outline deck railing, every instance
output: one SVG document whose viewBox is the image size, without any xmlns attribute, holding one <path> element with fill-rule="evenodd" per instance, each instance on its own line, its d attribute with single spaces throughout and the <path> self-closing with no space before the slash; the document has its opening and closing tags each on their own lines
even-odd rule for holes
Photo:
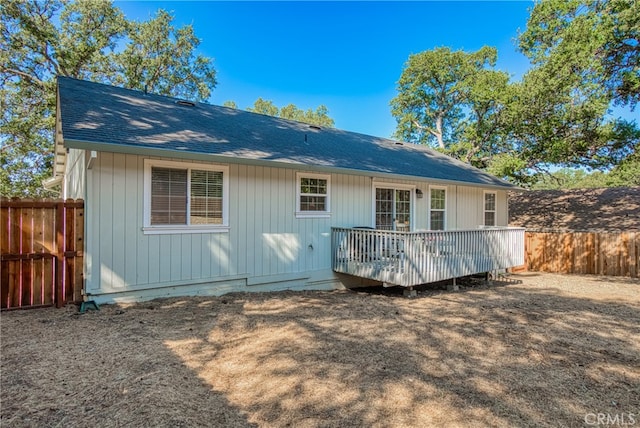
<svg viewBox="0 0 640 428">
<path fill-rule="evenodd" d="M 524 261 L 524 228 L 491 227 L 473 230 L 445 231 L 401 232 L 356 228 L 332 228 L 332 266 L 334 271 L 380 281 L 389 285 L 412 286 L 522 265 Z"/>
</svg>

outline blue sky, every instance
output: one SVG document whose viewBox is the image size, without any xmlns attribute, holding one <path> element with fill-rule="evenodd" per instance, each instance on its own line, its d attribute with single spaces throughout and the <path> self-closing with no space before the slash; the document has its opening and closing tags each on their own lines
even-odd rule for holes
<svg viewBox="0 0 640 428">
<path fill-rule="evenodd" d="M 337 128 L 389 138 L 395 129 L 395 121 L 390 112 L 389 102 L 396 96 L 396 83 L 409 55 L 442 46 L 469 51 L 488 45 L 498 48 L 498 68 L 519 79 L 529 66 L 528 60 L 517 51 L 515 40 L 519 31 L 525 28 L 532 1 L 466 2 L 305 2 L 115 1 L 129 19 L 146 20 L 162 7 L 175 15 L 174 26 L 192 24 L 196 34 L 202 41 L 198 52 L 214 59 L 214 65 L 218 73 L 218 84 L 209 102 L 217 105 L 233 99 L 241 109 L 251 106 L 258 97 L 273 101 L 279 108 L 292 102 L 304 110 L 326 104 Z"/>
</svg>

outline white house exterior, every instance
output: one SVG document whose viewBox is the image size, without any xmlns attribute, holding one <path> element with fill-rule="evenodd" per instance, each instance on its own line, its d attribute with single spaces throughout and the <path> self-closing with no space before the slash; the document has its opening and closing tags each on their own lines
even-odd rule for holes
<svg viewBox="0 0 640 428">
<path fill-rule="evenodd" d="M 85 199 L 85 296 L 100 303 L 194 294 L 218 295 L 234 291 L 259 291 L 289 289 L 329 289 L 366 283 L 366 279 L 335 273 L 332 267 L 331 228 L 362 226 L 405 231 L 478 229 L 479 225 L 507 226 L 507 192 L 514 186 L 423 147 L 332 129 L 321 129 L 304 124 L 217 106 L 184 104 L 173 99 L 67 78 L 59 78 L 56 152 L 57 178 L 62 179 L 63 197 Z"/>
</svg>

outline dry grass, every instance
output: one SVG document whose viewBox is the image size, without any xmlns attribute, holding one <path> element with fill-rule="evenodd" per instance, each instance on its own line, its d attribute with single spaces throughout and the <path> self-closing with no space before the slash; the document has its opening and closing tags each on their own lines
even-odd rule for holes
<svg viewBox="0 0 640 428">
<path fill-rule="evenodd" d="M 127 306 L 112 305 L 80 315 L 75 307 L 1 313 L 1 426 L 281 426 L 310 427 L 467 426 L 584 426 L 586 413 L 640 414 L 640 281 L 615 278 L 529 274 L 492 287 L 470 287 L 456 293 L 430 289 L 409 300 L 393 293 L 347 291 L 227 295 L 219 298 L 168 299 Z"/>
</svg>

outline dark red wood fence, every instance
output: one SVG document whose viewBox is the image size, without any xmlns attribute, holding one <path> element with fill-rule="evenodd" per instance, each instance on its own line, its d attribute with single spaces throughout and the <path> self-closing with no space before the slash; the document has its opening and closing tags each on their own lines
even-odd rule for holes
<svg viewBox="0 0 640 428">
<path fill-rule="evenodd" d="M 80 200 L 49 200 L 11 199 L 1 198 L 0 204 L 0 296 L 2 309 L 24 308 L 55 305 L 59 307 L 71 302 L 78 302 L 82 300 L 84 244 L 84 202 Z"/>
</svg>

